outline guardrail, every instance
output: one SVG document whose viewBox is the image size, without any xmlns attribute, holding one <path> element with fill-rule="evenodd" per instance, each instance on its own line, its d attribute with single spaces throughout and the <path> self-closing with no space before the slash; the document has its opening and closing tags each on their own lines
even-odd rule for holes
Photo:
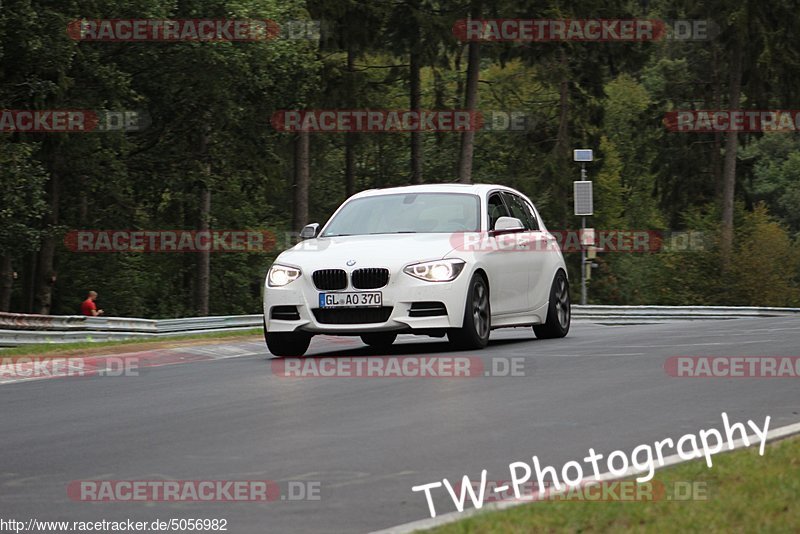
<svg viewBox="0 0 800 534">
<path fill-rule="evenodd" d="M 587 319 L 608 321 L 617 319 L 632 320 L 644 320 L 655 322 L 670 320 L 727 319 L 763 317 L 800 316 L 800 308 L 760 307 L 693 306 L 631 306 L 589 305 L 585 306 L 573 305 L 573 317 L 577 319 Z"/>
<path fill-rule="evenodd" d="M 157 338 L 166 336 L 241 331 L 261 327 L 263 316 L 259 314 L 254 315 L 198 317 L 158 320 L 131 318 L 72 316 L 52 316 L 4 313 L 0 312 L 0 347 L 9 347 L 32 344 L 49 343 L 92 342 L 145 338 Z"/>
<path fill-rule="evenodd" d="M 155 338 L 178 335 L 243 331 L 262 327 L 262 314 L 248 315 L 199 317 L 156 320 L 133 318 L 72 316 L 52 316 L 4 313 L 0 312 L 0 347 L 10 347 L 22 345 L 46 343 L 93 342 L 145 338 Z M 644 306 L 574 305 L 572 319 L 603 324 L 642 324 L 681 320 L 717 320 L 762 317 L 800 316 L 800 308 L 698 306 Z"/>
</svg>

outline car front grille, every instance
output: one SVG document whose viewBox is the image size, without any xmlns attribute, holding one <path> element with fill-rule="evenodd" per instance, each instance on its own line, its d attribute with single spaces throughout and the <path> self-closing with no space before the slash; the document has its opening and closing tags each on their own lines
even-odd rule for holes
<svg viewBox="0 0 800 534">
<path fill-rule="evenodd" d="M 358 324 L 381 323 L 386 322 L 391 314 L 393 307 L 389 306 L 374 308 L 318 308 L 312 310 L 318 322 L 324 324 Z"/>
<path fill-rule="evenodd" d="M 352 271 L 351 278 L 353 287 L 359 289 L 375 289 L 383 287 L 388 284 L 389 274 L 388 269 L 382 268 L 363 268 Z"/>
<path fill-rule="evenodd" d="M 347 275 L 345 271 L 341 269 L 325 269 L 315 271 L 312 276 L 315 286 L 321 290 L 339 290 L 347 288 Z"/>
</svg>

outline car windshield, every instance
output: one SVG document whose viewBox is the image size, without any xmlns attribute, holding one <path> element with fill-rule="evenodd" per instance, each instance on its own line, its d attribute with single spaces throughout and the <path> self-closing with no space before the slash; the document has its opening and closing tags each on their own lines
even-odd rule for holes
<svg viewBox="0 0 800 534">
<path fill-rule="evenodd" d="M 449 193 L 409 193 L 378 195 L 355 199 L 347 203 L 333 218 L 321 236 L 328 237 L 357 235 L 411 233 L 437 233 L 470 231 L 478 231 L 480 227 L 479 209 L 479 197 L 471 194 Z"/>
</svg>

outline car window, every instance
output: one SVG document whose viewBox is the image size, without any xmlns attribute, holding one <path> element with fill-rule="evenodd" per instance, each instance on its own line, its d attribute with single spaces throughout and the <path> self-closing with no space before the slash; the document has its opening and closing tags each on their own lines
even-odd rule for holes
<svg viewBox="0 0 800 534">
<path fill-rule="evenodd" d="M 526 230 L 538 230 L 538 224 L 532 210 L 528 204 L 518 195 L 506 192 L 503 192 L 503 196 L 510 210 L 511 216 L 520 220 Z"/>
<path fill-rule="evenodd" d="M 498 219 L 503 216 L 510 216 L 508 211 L 499 193 L 492 193 L 488 199 L 488 210 L 489 230 L 493 230 Z"/>
<path fill-rule="evenodd" d="M 527 211 L 532 222 L 531 230 L 541 230 L 535 210 L 530 203 L 523 198 L 520 197 L 520 200 L 524 209 Z"/>
</svg>

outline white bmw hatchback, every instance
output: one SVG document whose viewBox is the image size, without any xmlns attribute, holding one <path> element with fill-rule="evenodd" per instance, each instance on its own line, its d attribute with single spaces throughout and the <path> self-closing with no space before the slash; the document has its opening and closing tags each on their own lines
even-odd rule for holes
<svg viewBox="0 0 800 534">
<path fill-rule="evenodd" d="M 498 185 L 431 184 L 360 192 L 343 203 L 320 231 L 318 224 L 310 224 L 301 231 L 302 242 L 277 256 L 264 281 L 264 332 L 269 351 L 278 356 L 298 356 L 305 353 L 314 334 L 357 335 L 368 345 L 383 349 L 393 343 L 399 332 L 447 338 L 460 348 L 478 349 L 486 346 L 492 328 L 532 326 L 537 338 L 563 338 L 569 330 L 571 314 L 567 270 L 556 238 L 549 233 L 531 201 L 516 190 Z"/>
</svg>

